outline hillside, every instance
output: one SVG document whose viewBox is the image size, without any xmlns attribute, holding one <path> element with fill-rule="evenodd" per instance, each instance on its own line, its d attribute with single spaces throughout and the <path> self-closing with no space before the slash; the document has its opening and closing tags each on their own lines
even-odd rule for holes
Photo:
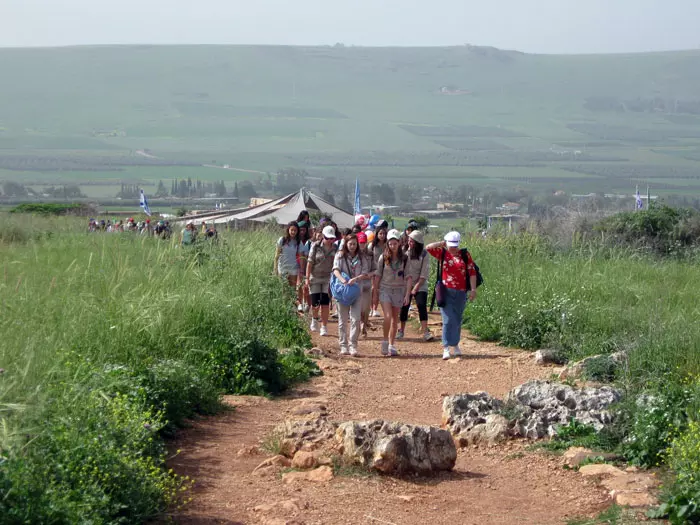
<svg viewBox="0 0 700 525">
<path fill-rule="evenodd" d="M 534 190 L 629 192 L 636 184 L 650 184 L 656 193 L 700 194 L 700 51 L 623 55 L 577 56 L 532 55 L 486 47 L 399 48 L 218 46 L 108 46 L 43 49 L 0 49 L 0 69 L 5 80 L 0 87 L 0 180 L 18 180 L 30 183 L 137 180 L 149 182 L 180 177 L 233 180 L 261 176 L 244 170 L 271 172 L 286 166 L 304 168 L 315 176 L 378 178 L 422 183 L 427 178 L 442 184 L 526 185 Z M 242 171 L 206 168 L 202 164 L 227 165 Z"/>
</svg>

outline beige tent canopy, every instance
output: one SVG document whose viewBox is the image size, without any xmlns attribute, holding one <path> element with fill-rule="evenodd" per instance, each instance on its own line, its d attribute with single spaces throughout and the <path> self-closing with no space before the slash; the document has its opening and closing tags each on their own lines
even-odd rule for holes
<svg viewBox="0 0 700 525">
<path fill-rule="evenodd" d="M 194 224 L 198 225 L 204 222 L 208 223 L 221 224 L 237 221 L 245 221 L 266 222 L 272 219 L 282 225 L 295 221 L 302 210 L 308 210 L 312 215 L 315 211 L 328 215 L 342 228 L 351 228 L 354 223 L 354 216 L 330 203 L 318 196 L 303 188 L 299 192 L 293 193 L 281 198 L 250 208 L 213 216 L 205 217 L 198 216 L 191 219 Z"/>
</svg>

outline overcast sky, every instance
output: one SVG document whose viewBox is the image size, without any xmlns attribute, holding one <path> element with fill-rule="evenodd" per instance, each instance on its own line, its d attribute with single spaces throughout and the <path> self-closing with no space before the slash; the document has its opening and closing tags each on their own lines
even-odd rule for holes
<svg viewBox="0 0 700 525">
<path fill-rule="evenodd" d="M 374 46 L 426 46 L 472 44 L 543 53 L 586 53 L 643 51 L 700 48 L 700 0 L 0 0 L 0 46 L 41 46 L 150 43 L 161 44 L 335 44 Z"/>
</svg>

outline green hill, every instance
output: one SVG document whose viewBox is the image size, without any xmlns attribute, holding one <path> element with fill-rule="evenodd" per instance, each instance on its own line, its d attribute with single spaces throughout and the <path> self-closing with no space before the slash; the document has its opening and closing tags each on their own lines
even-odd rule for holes
<svg viewBox="0 0 700 525">
<path fill-rule="evenodd" d="M 31 182 L 105 180 L 154 180 L 188 176 L 211 180 L 253 178 L 286 166 L 303 168 L 316 176 L 375 178 L 390 181 L 514 185 L 575 191 L 628 191 L 636 184 L 650 184 L 656 193 L 700 193 L 700 51 L 621 55 L 572 56 L 532 55 L 486 47 L 408 48 L 221 46 L 108 46 L 43 49 L 0 49 L 0 178 Z M 227 165 L 242 171 L 207 168 L 201 164 Z"/>
</svg>

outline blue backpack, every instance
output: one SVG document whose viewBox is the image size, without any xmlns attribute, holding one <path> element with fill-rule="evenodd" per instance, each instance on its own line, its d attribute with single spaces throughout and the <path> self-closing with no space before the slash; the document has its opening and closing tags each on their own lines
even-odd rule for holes
<svg viewBox="0 0 700 525">
<path fill-rule="evenodd" d="M 361 295 L 361 289 L 358 284 L 346 285 L 333 273 L 331 277 L 330 288 L 332 296 L 341 304 L 345 306 L 350 306 L 354 304 Z M 344 280 L 350 280 L 350 277 L 345 272 L 341 272 Z"/>
</svg>

